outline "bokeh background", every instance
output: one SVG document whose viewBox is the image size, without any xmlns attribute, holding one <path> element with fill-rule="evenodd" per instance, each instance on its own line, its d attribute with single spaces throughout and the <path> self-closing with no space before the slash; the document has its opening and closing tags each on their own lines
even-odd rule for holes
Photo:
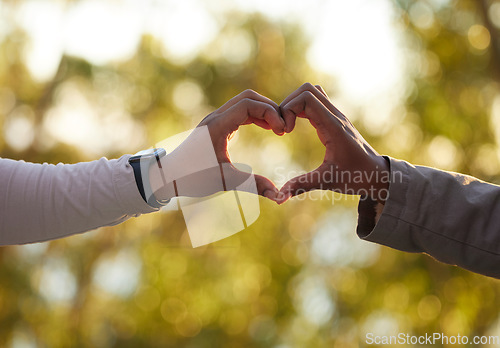
<svg viewBox="0 0 500 348">
<path fill-rule="evenodd" d="M 129 0 L 29 1 L 1 0 L 0 11 L 0 156 L 34 162 L 73 163 L 137 152 L 161 140 L 193 127 L 207 114 L 244 89 L 251 88 L 279 102 L 304 82 L 321 83 L 332 99 L 379 152 L 415 163 L 471 174 L 485 180 L 500 183 L 500 0 L 351 0 L 273 1 Z M 500 282 L 437 262 L 425 255 L 408 254 L 359 240 L 355 235 L 357 198 L 313 195 L 298 197 L 280 206 L 261 198 L 261 216 L 250 228 L 215 244 L 192 249 L 181 211 L 152 214 L 84 234 L 52 242 L 0 248 L 0 347 L 363 347 L 367 332 L 376 335 L 442 333 L 449 335 L 500 335 Z M 242 127 L 230 150 L 234 160 L 251 165 L 256 173 L 265 174 L 279 185 L 299 171 L 310 170 L 321 162 L 324 151 L 309 123 L 300 121 L 294 133 L 281 137 L 252 126 Z"/>
</svg>

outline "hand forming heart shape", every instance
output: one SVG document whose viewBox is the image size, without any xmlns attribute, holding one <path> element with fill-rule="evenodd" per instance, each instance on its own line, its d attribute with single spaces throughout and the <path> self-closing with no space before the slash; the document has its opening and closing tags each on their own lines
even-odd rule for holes
<svg viewBox="0 0 500 348">
<path fill-rule="evenodd" d="M 376 152 L 361 135 L 347 117 L 340 112 L 331 102 L 321 86 L 316 86 L 306 83 L 300 87 L 286 98 L 280 105 L 281 113 L 287 126 L 285 132 L 291 132 L 295 125 L 296 116 L 308 119 L 317 132 L 319 138 L 326 149 L 323 163 L 313 171 L 290 180 L 281 188 L 278 203 L 282 203 L 296 195 L 316 189 L 331 190 L 345 194 L 358 195 L 370 198 L 381 203 L 385 202 L 388 194 L 389 176 L 389 165 L 387 160 Z"/>
<path fill-rule="evenodd" d="M 273 183 L 265 177 L 256 175 L 258 193 L 281 204 L 293 196 L 316 189 L 333 190 L 343 193 L 369 196 L 382 203 L 386 197 L 389 170 L 387 161 L 370 146 L 347 118 L 332 104 L 327 95 L 321 87 L 306 83 L 288 96 L 279 106 L 271 100 L 249 89 L 233 98 L 213 113 L 207 116 L 200 124 L 208 126 L 219 163 L 230 163 L 227 147 L 228 142 L 241 125 L 253 123 L 265 129 L 272 129 L 277 136 L 294 130 L 296 117 L 307 118 L 316 130 L 319 138 L 326 148 L 324 160 L 320 166 L 311 172 L 291 179 L 278 191 Z"/>
<path fill-rule="evenodd" d="M 341 193 L 365 196 L 382 203 L 385 201 L 387 195 L 389 171 L 388 162 L 370 146 L 347 118 L 332 104 L 327 95 L 321 87 L 306 83 L 288 96 L 279 106 L 271 100 L 251 90 L 244 91 L 204 118 L 196 129 L 207 128 L 215 153 L 214 161 L 219 163 L 220 168 L 212 167 L 202 172 L 196 178 L 222 176 L 225 183 L 223 188 L 212 187 L 204 190 L 202 195 L 223 190 L 233 189 L 246 180 L 250 174 L 240 171 L 232 165 L 227 148 L 229 141 L 241 125 L 254 124 L 265 129 L 272 129 L 274 133 L 281 136 L 294 130 L 296 117 L 306 118 L 316 130 L 319 138 L 326 149 L 323 163 L 317 168 L 310 172 L 291 179 L 278 190 L 272 181 L 263 176 L 254 175 L 258 194 L 266 197 L 280 204 L 292 197 L 313 190 L 333 190 Z M 204 147 L 197 137 L 190 135 L 191 141 L 185 141 L 191 149 L 178 156 L 178 164 L 187 161 L 195 162 L 204 160 L 203 155 L 193 160 L 194 154 Z M 191 177 L 188 183 L 197 183 L 198 179 Z"/>
</svg>

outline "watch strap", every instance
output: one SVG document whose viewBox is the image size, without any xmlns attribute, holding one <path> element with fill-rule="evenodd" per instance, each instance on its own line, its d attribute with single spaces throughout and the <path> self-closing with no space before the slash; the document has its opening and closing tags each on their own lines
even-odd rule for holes
<svg viewBox="0 0 500 348">
<path fill-rule="evenodd" d="M 152 164 L 158 163 L 161 169 L 160 159 L 167 154 L 163 148 L 154 149 L 153 153 L 145 154 L 141 154 L 141 152 L 129 158 L 129 164 L 132 166 L 137 187 L 140 194 L 144 201 L 149 205 L 155 208 L 160 208 L 167 204 L 170 200 L 164 201 L 159 201 L 155 196 L 150 185 L 149 178 L 149 174 Z"/>
</svg>

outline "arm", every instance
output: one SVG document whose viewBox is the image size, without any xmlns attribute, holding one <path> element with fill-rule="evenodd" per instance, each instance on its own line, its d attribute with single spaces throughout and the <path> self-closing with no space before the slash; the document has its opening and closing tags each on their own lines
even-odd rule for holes
<svg viewBox="0 0 500 348">
<path fill-rule="evenodd" d="M 19 244 L 49 240 L 63 237 L 93 229 L 101 226 L 118 224 L 133 216 L 155 211 L 144 202 L 138 192 L 132 169 L 128 163 L 129 154 L 115 160 L 101 159 L 93 162 L 73 164 L 36 164 L 0 158 L 0 245 Z"/>
<path fill-rule="evenodd" d="M 19 244 L 49 240 L 87 231 L 102 226 L 119 224 L 129 218 L 159 210 L 149 206 L 140 195 L 132 168 L 128 162 L 130 155 L 126 155 L 116 160 L 101 159 L 93 162 L 73 164 L 36 164 L 0 158 L 0 245 Z M 284 122 L 279 115 L 277 104 L 253 91 L 247 90 L 232 99 L 204 119 L 196 130 L 176 149 L 161 160 L 161 172 L 157 163 L 150 167 L 148 181 L 158 199 L 167 200 L 176 195 L 172 180 L 176 180 L 180 195 L 193 197 L 207 196 L 222 190 L 233 190 L 246 180 L 251 174 L 239 171 L 231 163 L 227 149 L 228 142 L 241 125 L 253 123 L 265 129 L 271 129 L 277 134 L 283 134 Z M 255 174 L 256 190 L 250 191 L 275 200 L 277 189 L 271 181 Z M 220 183 L 223 174 L 224 186 Z"/>
<path fill-rule="evenodd" d="M 280 106 L 286 122 L 286 132 L 293 130 L 296 116 L 307 118 L 316 129 L 319 137 L 326 149 L 324 163 L 312 172 L 291 180 L 284 185 L 279 194 L 280 203 L 298 194 L 316 189 L 334 190 L 346 194 L 357 194 L 362 197 L 359 205 L 358 234 L 361 238 L 408 252 L 425 252 L 441 261 L 490 276 L 500 278 L 500 187 L 482 182 L 467 176 L 409 164 L 405 162 L 382 157 L 367 143 L 347 118 L 333 105 L 320 87 L 305 84 L 287 98 Z M 364 180 L 360 182 L 327 180 L 329 178 L 352 178 L 341 173 L 361 173 Z"/>
<path fill-rule="evenodd" d="M 500 279 L 500 187 L 484 182 L 472 177 L 421 166 L 415 166 L 403 161 L 390 159 L 391 168 L 389 196 L 384 205 L 378 204 L 379 213 L 375 224 L 375 204 L 369 200 L 361 201 L 358 209 L 359 213 L 357 233 L 360 238 L 392 247 L 399 250 L 410 252 L 424 252 L 445 263 L 456 265 L 474 272 Z"/>
</svg>

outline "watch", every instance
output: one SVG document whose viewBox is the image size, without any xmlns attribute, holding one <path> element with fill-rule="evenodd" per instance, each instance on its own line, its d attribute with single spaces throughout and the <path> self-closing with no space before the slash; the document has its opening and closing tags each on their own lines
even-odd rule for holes
<svg viewBox="0 0 500 348">
<path fill-rule="evenodd" d="M 166 205 L 171 200 L 157 200 L 152 190 L 149 179 L 149 175 L 150 169 L 153 164 L 157 163 L 161 171 L 161 164 L 160 159 L 166 155 L 165 149 L 161 148 L 153 148 L 155 149 L 144 150 L 137 153 L 129 158 L 129 163 L 133 169 L 136 183 L 141 196 L 147 204 L 155 208 L 160 208 Z"/>
</svg>

